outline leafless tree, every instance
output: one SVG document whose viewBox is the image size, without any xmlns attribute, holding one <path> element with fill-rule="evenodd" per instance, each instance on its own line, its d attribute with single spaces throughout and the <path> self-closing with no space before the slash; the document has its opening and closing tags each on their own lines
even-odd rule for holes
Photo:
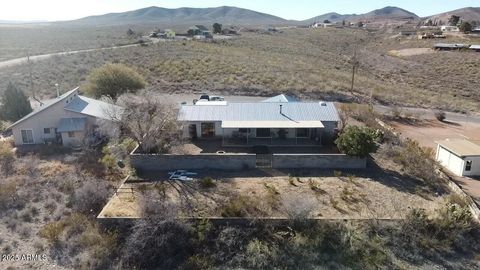
<svg viewBox="0 0 480 270">
<path fill-rule="evenodd" d="M 120 123 L 122 131 L 128 136 L 135 140 L 140 146 L 142 151 L 147 153 L 156 151 L 162 153 L 168 152 L 174 146 L 180 143 L 181 133 L 182 129 L 180 124 L 177 120 L 178 109 L 173 104 L 163 102 L 157 97 L 150 94 L 142 95 L 135 98 L 120 100 L 120 104 L 124 109 Z"/>
</svg>

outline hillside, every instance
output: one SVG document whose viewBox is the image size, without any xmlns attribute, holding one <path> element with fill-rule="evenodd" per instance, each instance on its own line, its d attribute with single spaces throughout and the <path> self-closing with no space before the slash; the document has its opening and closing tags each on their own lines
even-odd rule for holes
<svg viewBox="0 0 480 270">
<path fill-rule="evenodd" d="M 81 25 L 113 25 L 136 24 L 153 24 L 176 25 L 207 24 L 211 24 L 215 22 L 226 24 L 258 25 L 279 24 L 286 24 L 288 21 L 279 17 L 246 9 L 234 7 L 223 6 L 212 8 L 185 8 L 171 9 L 156 7 L 151 7 L 120 13 L 111 13 L 103 15 L 92 16 L 65 23 Z"/>
<path fill-rule="evenodd" d="M 375 10 L 364 14 L 347 14 L 329 13 L 312 18 L 304 21 L 304 22 L 311 23 L 321 21 L 328 20 L 332 22 L 338 22 L 344 20 L 352 22 L 365 21 L 373 22 L 380 21 L 390 20 L 391 21 L 402 21 L 415 20 L 420 18 L 416 14 L 400 8 L 388 6 L 384 8 Z"/>
<path fill-rule="evenodd" d="M 430 20 L 433 22 L 431 23 L 443 24 L 447 23 L 449 19 L 452 15 L 460 16 L 462 20 L 467 21 L 480 21 L 480 7 L 466 7 L 468 8 L 464 8 L 439 14 L 431 16 L 422 19 L 426 22 Z"/>
</svg>

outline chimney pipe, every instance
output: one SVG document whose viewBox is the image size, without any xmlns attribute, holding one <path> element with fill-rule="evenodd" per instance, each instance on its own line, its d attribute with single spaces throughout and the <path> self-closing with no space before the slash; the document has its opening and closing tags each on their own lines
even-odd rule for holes
<svg viewBox="0 0 480 270">
<path fill-rule="evenodd" d="M 56 90 L 57 94 L 57 99 L 60 95 L 59 91 L 59 87 L 58 83 L 55 83 Z"/>
<path fill-rule="evenodd" d="M 280 114 L 283 115 L 282 108 L 283 105 L 279 105 L 280 107 Z"/>
</svg>

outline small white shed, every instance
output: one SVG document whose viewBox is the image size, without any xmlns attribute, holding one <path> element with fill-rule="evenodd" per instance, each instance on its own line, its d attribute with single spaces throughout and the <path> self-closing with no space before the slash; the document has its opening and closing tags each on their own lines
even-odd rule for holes
<svg viewBox="0 0 480 270">
<path fill-rule="evenodd" d="M 438 146 L 437 147 L 436 160 L 443 166 L 458 176 L 476 176 L 480 175 L 480 145 L 468 140 L 460 139 L 449 139 L 437 142 Z"/>
</svg>

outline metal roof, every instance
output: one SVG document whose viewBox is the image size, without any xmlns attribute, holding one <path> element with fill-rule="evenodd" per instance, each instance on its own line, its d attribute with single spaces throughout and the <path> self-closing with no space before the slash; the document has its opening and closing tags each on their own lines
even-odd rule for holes
<svg viewBox="0 0 480 270">
<path fill-rule="evenodd" d="M 470 49 L 480 49 L 480 45 L 472 45 L 471 44 Z"/>
<path fill-rule="evenodd" d="M 434 47 L 441 48 L 469 48 L 469 45 L 465 44 L 456 44 L 442 43 L 438 43 L 434 45 Z"/>
<path fill-rule="evenodd" d="M 287 120 L 285 121 L 222 121 L 221 127 L 224 128 L 325 128 L 321 121 L 293 121 Z"/>
<path fill-rule="evenodd" d="M 262 102 L 269 103 L 273 103 L 284 102 L 282 103 L 291 102 L 299 102 L 299 100 L 291 96 L 285 95 L 286 94 L 282 94 L 263 100 Z"/>
<path fill-rule="evenodd" d="M 83 96 L 78 96 L 70 102 L 65 108 L 67 110 L 98 118 L 106 120 L 119 120 L 122 112 L 123 112 L 123 108 L 109 103 L 97 100 Z"/>
<path fill-rule="evenodd" d="M 454 139 L 450 140 L 448 139 L 446 140 L 437 142 L 440 146 L 448 150 L 454 154 L 460 157 L 473 156 L 480 156 L 480 145 L 477 144 L 471 141 L 462 139 Z"/>
<path fill-rule="evenodd" d="M 306 103 L 302 102 L 286 103 L 263 103 L 229 103 L 224 106 L 209 106 L 183 105 L 180 110 L 178 119 L 181 121 L 298 121 L 331 121 L 336 122 L 340 121 L 338 113 L 333 103 L 329 102 L 316 102 Z"/>
<path fill-rule="evenodd" d="M 76 88 L 65 93 L 54 99 L 53 99 L 43 102 L 43 105 L 22 118 L 7 128 L 7 129 L 11 129 L 12 128 L 18 124 L 35 115 L 58 103 L 62 101 L 76 91 L 78 91 L 79 87 Z"/>
<path fill-rule="evenodd" d="M 61 118 L 60 121 L 59 125 L 57 129 L 57 132 L 66 132 L 81 131 L 85 130 L 86 126 L 87 120 L 86 118 Z"/>
</svg>

